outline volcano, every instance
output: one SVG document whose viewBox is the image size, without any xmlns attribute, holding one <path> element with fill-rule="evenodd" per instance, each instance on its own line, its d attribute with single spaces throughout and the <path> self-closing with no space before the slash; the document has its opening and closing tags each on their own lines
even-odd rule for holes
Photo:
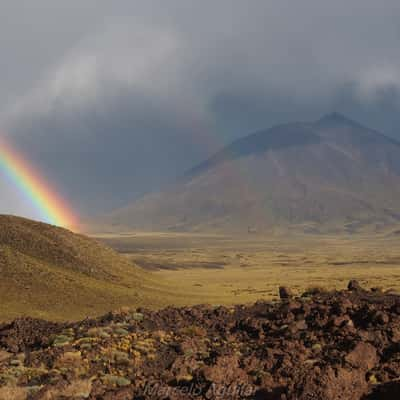
<svg viewBox="0 0 400 400">
<path fill-rule="evenodd" d="M 115 228 L 150 230 L 239 232 L 257 232 L 296 229 L 306 232 L 351 232 L 378 231 L 397 224 L 400 220 L 400 143 L 337 113 L 332 113 L 316 121 L 288 123 L 259 131 L 234 141 L 207 160 L 188 171 L 176 182 L 160 192 L 147 195 L 131 204 L 108 214 L 105 220 Z"/>
</svg>

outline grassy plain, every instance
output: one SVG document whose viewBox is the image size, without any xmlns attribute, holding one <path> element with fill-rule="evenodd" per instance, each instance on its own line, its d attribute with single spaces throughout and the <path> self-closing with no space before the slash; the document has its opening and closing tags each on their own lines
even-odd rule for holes
<svg viewBox="0 0 400 400">
<path fill-rule="evenodd" d="M 2 216 L 0 238 L 0 321 L 9 320 L 23 315 L 53 320 L 77 320 L 90 316 L 96 316 L 124 306 L 135 307 L 159 308 L 171 305 L 178 306 L 202 303 L 219 304 L 249 303 L 260 299 L 277 300 L 279 285 L 286 285 L 299 294 L 310 287 L 343 288 L 350 279 L 357 279 L 367 287 L 379 287 L 400 291 L 400 235 L 395 233 L 370 236 L 280 235 L 263 236 L 256 234 L 233 236 L 213 234 L 171 233 L 154 233 L 96 234 L 97 242 L 64 230 L 18 218 Z M 114 248 L 117 253 L 101 245 L 99 240 Z"/>
<path fill-rule="evenodd" d="M 400 257 L 399 236 L 386 234 L 378 236 L 323 236 L 299 235 L 280 237 L 251 234 L 244 236 L 166 233 L 129 233 L 121 235 L 98 235 L 100 239 L 142 267 L 150 271 L 153 281 L 160 284 L 160 291 L 154 286 L 154 296 L 159 297 L 159 302 L 165 305 L 173 304 L 177 305 L 201 303 L 226 304 L 254 302 L 258 299 L 278 299 L 278 286 L 283 285 L 292 288 L 294 292 L 301 293 L 310 287 L 322 287 L 327 289 L 344 288 L 350 279 L 357 279 L 366 287 L 378 287 L 400 291 Z"/>
</svg>

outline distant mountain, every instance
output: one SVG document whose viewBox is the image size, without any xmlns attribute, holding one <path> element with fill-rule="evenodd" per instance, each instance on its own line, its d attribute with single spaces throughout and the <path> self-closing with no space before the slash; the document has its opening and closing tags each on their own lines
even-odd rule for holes
<svg viewBox="0 0 400 400">
<path fill-rule="evenodd" d="M 400 143 L 347 118 L 339 113 L 332 113 L 314 122 L 300 122 L 285 124 L 251 134 L 235 141 L 204 162 L 187 172 L 181 180 L 159 193 L 150 194 L 124 208 L 112 212 L 102 221 L 118 229 L 127 228 L 149 230 L 256 232 L 276 230 L 298 229 L 308 232 L 378 230 L 400 222 Z"/>
</svg>

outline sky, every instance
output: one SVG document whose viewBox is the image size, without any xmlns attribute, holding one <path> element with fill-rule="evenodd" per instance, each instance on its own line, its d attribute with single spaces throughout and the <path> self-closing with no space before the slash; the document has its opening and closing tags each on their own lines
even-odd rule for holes
<svg viewBox="0 0 400 400">
<path fill-rule="evenodd" d="M 284 122 L 319 119 L 324 114 L 337 111 L 368 126 L 400 140 L 400 2 L 396 0 L 301 0 L 238 0 L 166 1 L 40 0 L 1 0 L 0 5 L 0 78 L 3 86 L 0 95 L 0 132 L 10 140 L 81 215 L 103 213 L 123 205 L 147 192 L 158 190 L 235 138 Z M 0 169 L 0 211 L 35 216 L 23 196 L 2 174 Z"/>
</svg>

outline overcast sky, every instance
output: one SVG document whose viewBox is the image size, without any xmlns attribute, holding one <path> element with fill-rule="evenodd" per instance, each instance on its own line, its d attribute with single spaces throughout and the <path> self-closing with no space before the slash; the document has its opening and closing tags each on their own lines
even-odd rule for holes
<svg viewBox="0 0 400 400">
<path fill-rule="evenodd" d="M 250 0 L 153 1 L 51 0 L 1 0 L 0 5 L 0 75 L 2 86 L 0 93 L 0 125 L 2 130 L 42 171 L 45 176 L 83 213 L 112 209 L 149 190 L 155 190 L 234 138 L 281 122 L 316 119 L 326 113 L 337 111 L 400 140 L 400 2 L 396 0 L 301 0 Z M 34 213 L 9 182 L 1 178 L 0 212 Z"/>
</svg>

